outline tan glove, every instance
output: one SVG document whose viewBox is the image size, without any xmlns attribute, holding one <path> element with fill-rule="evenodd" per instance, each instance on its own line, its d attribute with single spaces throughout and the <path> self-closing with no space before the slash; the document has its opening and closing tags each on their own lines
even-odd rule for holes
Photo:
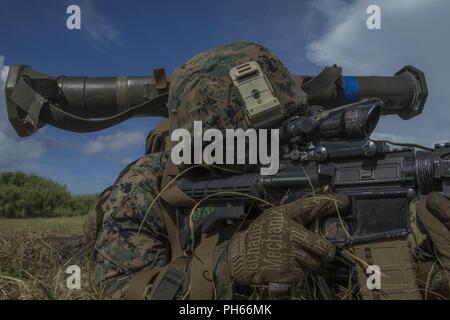
<svg viewBox="0 0 450 320">
<path fill-rule="evenodd" d="M 279 283 L 291 283 L 303 281 L 307 272 L 318 268 L 322 262 L 329 262 L 334 257 L 335 247 L 330 242 L 313 232 L 308 231 L 304 226 L 316 218 L 321 218 L 333 214 L 338 210 L 342 213 L 347 210 L 349 203 L 348 197 L 341 195 L 323 195 L 315 197 L 300 199 L 288 204 L 272 208 L 266 211 L 251 223 L 248 229 L 238 233 L 233 237 L 228 246 L 228 260 L 231 277 L 233 282 L 240 285 Z"/>
<path fill-rule="evenodd" d="M 450 201 L 438 192 L 432 192 L 427 195 L 426 201 L 422 201 L 417 204 L 417 215 L 434 245 L 436 253 L 436 263 L 430 263 L 419 265 L 419 273 L 423 275 L 422 280 L 423 286 L 431 292 L 427 297 L 444 297 L 449 298 L 450 278 Z"/>
</svg>

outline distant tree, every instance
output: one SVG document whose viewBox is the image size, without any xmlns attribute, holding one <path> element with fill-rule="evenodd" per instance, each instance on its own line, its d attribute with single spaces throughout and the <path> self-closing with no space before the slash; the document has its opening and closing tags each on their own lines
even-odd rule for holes
<svg viewBox="0 0 450 320">
<path fill-rule="evenodd" d="M 63 186 L 47 178 L 21 172 L 7 172 L 5 173 L 0 173 L 0 217 L 15 218 L 43 217 L 66 216 L 82 215 L 86 214 L 91 204 L 95 201 L 96 195 L 80 195 L 72 196 L 65 185 Z"/>
<path fill-rule="evenodd" d="M 71 203 L 72 215 L 83 215 L 87 214 L 88 211 L 95 201 L 97 197 L 97 194 L 84 194 L 82 195 L 78 195 L 72 196 Z"/>
</svg>

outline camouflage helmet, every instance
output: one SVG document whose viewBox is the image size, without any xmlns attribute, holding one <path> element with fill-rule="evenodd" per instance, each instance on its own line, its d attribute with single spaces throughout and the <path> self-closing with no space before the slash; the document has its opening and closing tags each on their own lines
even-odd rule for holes
<svg viewBox="0 0 450 320">
<path fill-rule="evenodd" d="M 266 77 L 274 97 L 278 100 L 283 114 L 288 114 L 296 111 L 300 111 L 306 106 L 306 94 L 295 83 L 289 72 L 282 62 L 268 49 L 260 45 L 248 42 L 237 42 L 207 50 L 197 55 L 176 69 L 170 78 L 170 91 L 168 101 L 171 129 L 184 128 L 193 131 L 193 122 L 198 120 L 203 122 L 203 129 L 216 128 L 221 130 L 242 128 L 244 130 L 252 126 L 239 91 L 233 84 L 230 74 L 232 68 L 250 61 L 256 62 Z"/>
</svg>

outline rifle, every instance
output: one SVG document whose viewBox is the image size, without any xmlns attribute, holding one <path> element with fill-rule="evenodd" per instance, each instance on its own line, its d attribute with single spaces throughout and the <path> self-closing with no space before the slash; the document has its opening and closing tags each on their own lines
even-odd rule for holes
<svg viewBox="0 0 450 320">
<path fill-rule="evenodd" d="M 287 203 L 305 196 L 312 196 L 321 191 L 343 193 L 351 199 L 351 210 L 347 216 L 328 217 L 311 227 L 341 248 L 351 248 L 356 261 L 366 261 L 366 265 L 355 263 L 361 297 L 365 299 L 421 299 L 413 259 L 414 202 L 417 197 L 433 191 L 442 191 L 445 196 L 450 195 L 450 144 L 436 145 L 433 149 L 413 144 L 399 144 L 388 141 L 377 141 L 370 138 L 381 114 L 382 101 L 375 98 L 326 111 L 318 107 L 311 108 L 310 114 L 302 117 L 291 117 L 280 126 L 281 158 L 279 172 L 272 176 L 260 175 L 256 173 L 237 175 L 220 175 L 190 179 L 182 178 L 177 182 L 179 188 L 194 200 L 203 200 L 201 206 L 212 210 L 203 220 L 199 227 L 203 233 L 210 233 L 221 223 L 238 223 L 247 217 L 248 208 L 257 204 L 259 198 L 275 203 Z M 376 265 L 380 267 L 382 275 L 382 290 L 369 290 L 366 285 L 367 278 L 366 269 L 367 265 Z M 178 212 L 186 217 L 189 210 L 180 208 Z M 399 147 L 391 149 L 390 144 Z"/>
</svg>

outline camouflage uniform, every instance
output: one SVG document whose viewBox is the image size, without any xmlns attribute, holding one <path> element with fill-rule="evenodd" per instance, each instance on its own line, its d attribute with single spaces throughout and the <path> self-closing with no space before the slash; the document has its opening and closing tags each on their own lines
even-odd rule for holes
<svg viewBox="0 0 450 320">
<path fill-rule="evenodd" d="M 167 233 L 160 210 L 158 201 L 153 207 L 143 223 L 143 219 L 150 204 L 160 190 L 160 185 L 167 154 L 161 152 L 147 155 L 128 166 L 120 175 L 114 185 L 103 192 L 89 215 L 85 233 L 87 242 L 95 242 L 94 256 L 100 271 L 100 280 L 115 298 L 122 298 L 128 283 L 135 273 L 145 267 L 156 267 L 166 265 L 170 260 L 170 251 Z M 249 127 L 242 105 L 242 101 L 233 85 L 229 75 L 230 68 L 249 61 L 257 61 L 263 71 L 270 80 L 274 93 L 279 100 L 285 113 L 290 113 L 296 110 L 300 111 L 306 102 L 306 96 L 294 82 L 285 66 L 267 48 L 251 43 L 242 42 L 211 49 L 199 54 L 175 70 L 171 78 L 171 88 L 168 101 L 171 129 L 181 128 L 192 129 L 193 121 L 202 120 L 204 129 L 213 128 L 223 129 L 228 128 L 240 128 L 245 129 Z"/>
<path fill-rule="evenodd" d="M 148 213 L 144 222 L 144 217 L 151 203 L 160 190 L 160 182 L 167 156 L 165 152 L 161 152 L 147 155 L 129 165 L 120 175 L 112 187 L 107 189 L 108 196 L 98 203 L 95 211 L 91 212 L 91 216 L 98 215 L 103 216 L 102 226 L 95 242 L 95 258 L 100 270 L 100 279 L 110 293 L 116 298 L 122 298 L 128 282 L 133 274 L 145 267 L 153 267 L 162 266 L 168 263 L 170 256 L 170 250 L 167 240 L 167 232 L 161 216 L 158 202 Z M 92 230 L 86 234 L 92 234 Z"/>
</svg>

